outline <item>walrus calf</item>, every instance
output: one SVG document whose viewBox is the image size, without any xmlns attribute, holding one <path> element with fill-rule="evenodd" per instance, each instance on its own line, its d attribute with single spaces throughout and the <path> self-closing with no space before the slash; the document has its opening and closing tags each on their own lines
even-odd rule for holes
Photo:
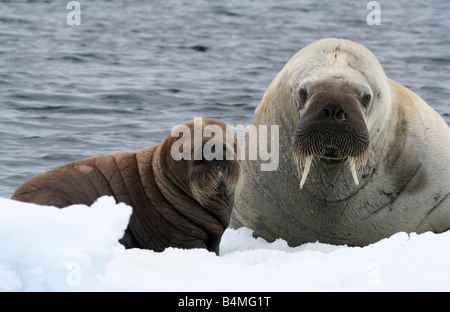
<svg viewBox="0 0 450 312">
<path fill-rule="evenodd" d="M 68 163 L 25 181 L 13 194 L 12 199 L 44 205 L 49 205 L 62 208 L 74 204 L 90 205 L 98 198 L 105 195 L 114 196 L 118 202 L 123 202 L 133 207 L 133 212 L 123 238 L 119 241 L 127 248 L 138 248 L 162 251 L 168 247 L 191 248 L 204 248 L 218 253 L 221 236 L 229 224 L 230 218 L 241 176 L 238 158 L 238 142 L 233 131 L 222 122 L 211 119 L 199 119 L 185 123 L 172 131 L 172 135 L 166 138 L 163 142 L 136 152 L 123 152 L 115 154 L 98 156 Z"/>
<path fill-rule="evenodd" d="M 279 125 L 279 168 L 275 171 L 260 171 L 262 160 L 246 160 L 241 163 L 243 170 L 243 186 L 233 211 L 232 225 L 252 228 L 255 234 L 271 241 L 281 237 L 292 246 L 310 242 L 364 246 L 390 236 L 397 232 L 442 232 L 450 229 L 450 129 L 444 120 L 416 94 L 386 77 L 382 67 L 374 55 L 362 45 L 343 39 L 323 39 L 306 46 L 293 56 L 271 83 L 256 110 L 252 124 L 258 127 Z"/>
</svg>

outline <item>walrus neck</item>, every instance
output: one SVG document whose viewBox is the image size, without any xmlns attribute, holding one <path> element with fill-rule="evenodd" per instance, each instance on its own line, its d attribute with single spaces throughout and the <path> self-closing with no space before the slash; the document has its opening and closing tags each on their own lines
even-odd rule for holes
<svg viewBox="0 0 450 312">
<path fill-rule="evenodd" d="M 404 188 L 415 174 L 422 163 L 425 156 L 426 134 L 424 130 L 426 127 L 420 113 L 413 104 L 413 99 L 396 106 L 388 116 L 386 128 L 383 132 L 384 136 L 381 141 L 384 139 L 384 148 L 379 149 L 378 159 L 383 159 L 384 161 L 378 164 L 380 170 L 391 173 L 393 176 L 396 171 L 395 176 L 403 176 L 395 182 L 393 188 L 397 192 Z M 390 88 L 396 91 L 392 93 L 392 102 L 399 101 L 394 97 L 401 95 L 406 99 L 410 97 L 409 91 L 390 80 Z"/>
<path fill-rule="evenodd" d="M 156 182 L 162 194 L 168 202 L 177 206 L 181 203 L 178 203 L 192 198 L 188 182 L 188 177 L 183 175 L 187 170 L 178 170 L 171 165 L 177 166 L 180 163 L 169 163 L 170 159 L 167 158 L 171 155 L 167 155 L 163 152 L 162 143 L 155 149 L 152 162 L 152 168 Z"/>
</svg>

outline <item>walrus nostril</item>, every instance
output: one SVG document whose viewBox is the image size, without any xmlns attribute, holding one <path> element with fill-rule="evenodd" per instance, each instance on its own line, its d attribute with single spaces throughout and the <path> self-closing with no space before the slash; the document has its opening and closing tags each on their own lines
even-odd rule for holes
<svg viewBox="0 0 450 312">
<path fill-rule="evenodd" d="M 230 150 L 225 145 L 222 150 L 222 153 L 218 152 L 221 150 L 216 151 L 216 147 L 217 146 L 213 145 L 210 150 L 203 150 L 201 156 L 202 157 L 197 160 L 197 162 L 214 162 L 223 160 L 234 159 L 234 151 Z M 220 149 L 220 147 L 217 148 Z"/>
<path fill-rule="evenodd" d="M 327 118 L 330 118 L 332 113 L 331 113 L 329 109 L 325 108 L 322 110 L 321 117 L 329 119 Z"/>
<path fill-rule="evenodd" d="M 224 146 L 222 152 L 222 154 L 215 154 L 215 156 L 210 160 L 214 161 L 229 160 L 233 160 L 234 158 L 234 151 Z M 214 153 L 216 152 L 213 146 L 212 151 Z M 213 150 L 214 149 L 214 152 Z"/>
<path fill-rule="evenodd" d="M 324 108 L 323 108 L 320 116 L 325 119 L 330 119 L 330 120 L 334 119 L 339 120 L 345 120 L 346 118 L 346 116 L 343 110 L 342 109 Z"/>
<path fill-rule="evenodd" d="M 211 161 L 216 161 L 225 160 L 227 156 L 227 149 L 224 145 L 221 155 L 220 153 L 216 154 L 215 148 L 214 145 L 211 149 L 211 151 L 214 155 Z"/>
<path fill-rule="evenodd" d="M 204 160 L 209 161 L 216 161 L 218 157 L 216 154 L 216 146 L 214 145 L 212 146 L 210 151 L 212 155 L 215 155 L 211 157 L 213 158 L 209 158 L 204 155 Z"/>
<path fill-rule="evenodd" d="M 237 155 L 236 157 L 234 147 L 224 146 L 223 149 L 223 159 L 226 160 L 235 160 L 237 159 Z"/>
<path fill-rule="evenodd" d="M 346 118 L 345 119 L 345 114 L 343 110 L 339 110 L 336 114 L 336 119 L 339 120 L 345 120 Z"/>
</svg>

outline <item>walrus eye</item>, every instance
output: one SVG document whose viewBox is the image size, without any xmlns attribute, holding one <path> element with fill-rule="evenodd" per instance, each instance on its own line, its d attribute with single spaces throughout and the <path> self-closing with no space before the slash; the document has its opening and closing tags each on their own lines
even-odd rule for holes
<svg viewBox="0 0 450 312">
<path fill-rule="evenodd" d="M 306 102 L 308 95 L 307 91 L 305 87 L 301 87 L 299 91 L 299 109 L 302 109 L 304 106 Z"/>
<path fill-rule="evenodd" d="M 368 93 L 366 93 L 362 98 L 362 105 L 365 107 L 367 107 L 371 100 L 371 95 Z"/>
</svg>

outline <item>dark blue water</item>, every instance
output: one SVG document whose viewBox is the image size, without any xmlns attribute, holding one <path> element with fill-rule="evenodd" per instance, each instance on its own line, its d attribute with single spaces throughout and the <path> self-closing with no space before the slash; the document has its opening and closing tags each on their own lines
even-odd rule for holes
<svg viewBox="0 0 450 312">
<path fill-rule="evenodd" d="M 91 156 L 122 151 L 134 151 L 164 140 L 173 126 L 197 117 L 218 118 L 230 124 L 249 124 L 254 110 L 270 82 L 292 55 L 305 45 L 325 37 L 343 37 L 360 43 L 371 49 L 380 60 L 388 76 L 411 89 L 423 98 L 450 122 L 450 18 L 450 1 L 381 1 L 381 25 L 370 26 L 366 23 L 367 1 L 305 1 L 295 0 L 247 1 L 167 0 L 161 1 L 125 0 L 121 1 L 81 0 L 81 26 L 69 26 L 66 21 L 68 1 L 0 1 L 0 196 L 9 197 L 17 186 L 26 179 L 63 163 Z"/>
</svg>

